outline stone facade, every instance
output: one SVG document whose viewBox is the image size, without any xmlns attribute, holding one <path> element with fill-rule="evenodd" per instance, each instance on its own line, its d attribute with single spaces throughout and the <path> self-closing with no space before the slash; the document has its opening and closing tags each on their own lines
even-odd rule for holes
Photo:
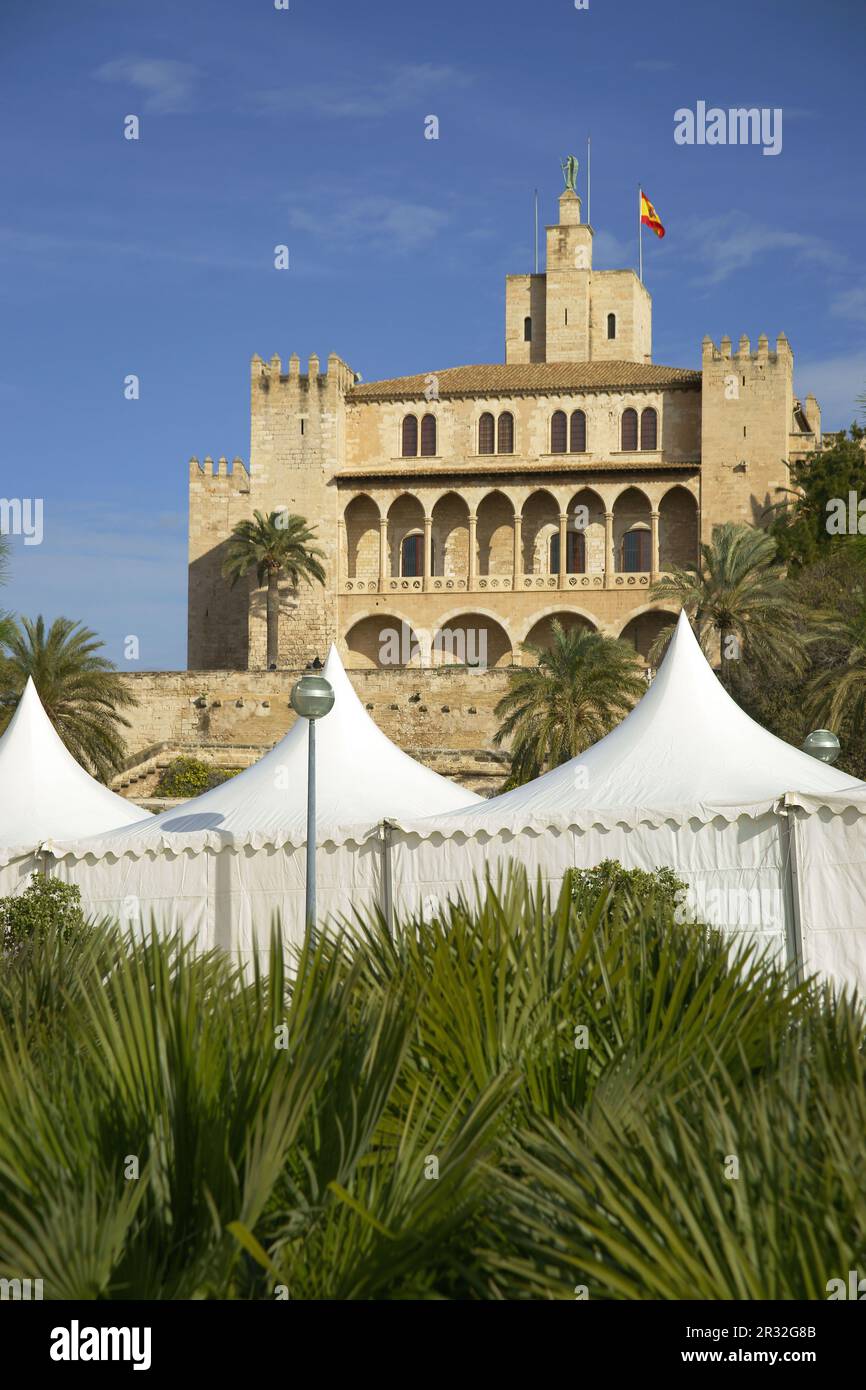
<svg viewBox="0 0 866 1390">
<path fill-rule="evenodd" d="M 506 277 L 505 364 L 450 369 L 366 384 L 334 353 L 323 372 L 315 355 L 302 374 L 298 357 L 251 360 L 251 462 L 190 461 L 189 666 L 197 669 L 262 670 L 266 659 L 265 593 L 251 581 L 230 588 L 220 576 L 227 538 L 237 520 L 284 507 L 313 525 L 325 557 L 327 584 L 283 589 L 278 665 L 299 669 L 335 641 L 349 670 L 479 663 L 499 670 L 526 659 L 522 644 L 547 641 L 553 617 L 629 640 L 643 656 L 667 613 L 647 598 L 650 585 L 669 565 L 688 563 L 719 520 L 761 521 L 788 483 L 789 461 L 820 445 L 820 412 L 814 397 L 793 399 L 793 354 L 783 333 L 774 344 L 704 340 L 701 371 L 659 366 L 651 361 L 651 297 L 633 271 L 595 271 L 592 262 L 593 228 L 582 222 L 580 198 L 570 191 L 561 196 L 559 222 L 548 228 L 546 272 Z"/>
</svg>

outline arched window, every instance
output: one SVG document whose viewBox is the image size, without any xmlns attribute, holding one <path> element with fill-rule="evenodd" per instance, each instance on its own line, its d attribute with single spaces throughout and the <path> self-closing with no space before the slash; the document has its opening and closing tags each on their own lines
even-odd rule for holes
<svg viewBox="0 0 866 1390">
<path fill-rule="evenodd" d="M 608 340 L 614 340 L 616 337 L 616 317 L 614 313 L 609 313 L 607 316 L 607 336 Z"/>
<path fill-rule="evenodd" d="M 627 573 L 644 572 L 648 571 L 650 567 L 650 532 L 645 528 L 629 530 L 623 538 L 622 547 L 622 570 Z"/>
<path fill-rule="evenodd" d="M 528 342 L 532 342 L 532 321 L 530 315 L 524 318 L 524 341 Z"/>
<path fill-rule="evenodd" d="M 418 425 L 417 418 L 413 415 L 408 415 L 403 419 L 402 428 L 402 457 L 413 457 L 417 455 L 418 449 Z"/>
<path fill-rule="evenodd" d="M 405 577 L 421 577 L 423 573 L 423 537 L 421 533 L 413 533 L 403 539 L 401 547 L 401 574 Z"/>
<path fill-rule="evenodd" d="M 657 411 L 653 408 L 646 408 L 641 412 L 640 433 L 640 450 L 655 450 L 657 446 Z"/>
<path fill-rule="evenodd" d="M 486 412 L 480 416 L 478 431 L 478 453 L 483 454 L 493 454 L 495 450 L 495 423 L 492 413 Z"/>
<path fill-rule="evenodd" d="M 567 449 L 567 419 L 564 411 L 559 410 L 553 413 L 551 421 L 551 437 L 550 448 L 552 454 L 564 454 Z"/>
<path fill-rule="evenodd" d="M 497 442 L 497 452 L 503 454 L 513 454 L 514 440 L 514 426 L 513 415 L 509 412 L 502 412 L 498 419 Z"/>
<path fill-rule="evenodd" d="M 570 423 L 570 452 L 586 452 L 586 415 L 581 409 L 572 412 Z"/>
<path fill-rule="evenodd" d="M 635 409 L 629 408 L 623 412 L 621 426 L 621 450 L 626 451 L 637 451 L 637 436 L 638 424 L 637 413 Z"/>
<path fill-rule="evenodd" d="M 420 452 L 422 456 L 435 456 L 437 451 L 437 428 L 435 415 L 428 414 L 423 417 L 421 424 L 421 445 Z"/>
<path fill-rule="evenodd" d="M 571 574 L 585 573 L 586 564 L 585 555 L 585 537 L 583 531 L 569 530 L 566 534 L 566 573 Z M 555 532 L 550 539 L 550 574 L 559 574 L 559 535 Z"/>
</svg>

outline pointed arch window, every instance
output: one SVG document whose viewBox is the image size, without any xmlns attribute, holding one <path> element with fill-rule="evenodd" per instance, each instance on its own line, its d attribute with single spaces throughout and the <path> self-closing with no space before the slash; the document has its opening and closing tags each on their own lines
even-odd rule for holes
<svg viewBox="0 0 866 1390">
<path fill-rule="evenodd" d="M 628 408 L 623 412 L 621 424 L 621 450 L 627 452 L 637 451 L 638 441 L 638 419 L 636 409 Z"/>
<path fill-rule="evenodd" d="M 497 433 L 497 452 L 503 454 L 512 454 L 514 447 L 514 424 L 513 415 L 509 412 L 504 412 L 499 415 Z"/>
<path fill-rule="evenodd" d="M 532 342 L 532 320 L 530 316 L 524 317 L 524 342 Z"/>
<path fill-rule="evenodd" d="M 422 456 L 435 456 L 437 451 L 437 424 L 435 416 L 427 413 L 423 418 L 421 424 L 421 443 L 420 452 Z"/>
<path fill-rule="evenodd" d="M 646 408 L 641 412 L 640 431 L 640 450 L 657 450 L 657 411 L 653 408 Z"/>
<path fill-rule="evenodd" d="M 406 415 L 402 421 L 401 450 L 403 457 L 415 457 L 418 452 L 418 421 L 414 415 Z"/>
<path fill-rule="evenodd" d="M 564 411 L 559 410 L 553 413 L 551 421 L 551 437 L 550 448 L 552 454 L 564 454 L 567 449 L 567 419 Z"/>
<path fill-rule="evenodd" d="M 610 312 L 607 316 L 607 340 L 616 340 L 616 315 Z"/>
<path fill-rule="evenodd" d="M 571 413 L 570 426 L 570 452 L 586 452 L 586 417 L 584 411 L 576 410 Z"/>
<path fill-rule="evenodd" d="M 478 428 L 478 454 L 493 454 L 495 450 L 495 422 L 492 413 L 486 412 L 480 416 Z"/>
</svg>

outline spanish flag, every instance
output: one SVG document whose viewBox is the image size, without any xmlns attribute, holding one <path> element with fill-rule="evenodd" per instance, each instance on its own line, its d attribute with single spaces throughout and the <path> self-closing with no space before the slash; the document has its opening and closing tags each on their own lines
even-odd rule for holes
<svg viewBox="0 0 866 1390">
<path fill-rule="evenodd" d="M 665 230 L 653 205 L 641 188 L 640 193 L 640 222 L 652 229 L 659 238 L 664 238 Z"/>
</svg>

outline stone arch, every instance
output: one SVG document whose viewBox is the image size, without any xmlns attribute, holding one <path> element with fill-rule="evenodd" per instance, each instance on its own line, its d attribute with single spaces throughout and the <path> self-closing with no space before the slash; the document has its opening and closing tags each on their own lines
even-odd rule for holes
<svg viewBox="0 0 866 1390">
<path fill-rule="evenodd" d="M 345 664 L 348 669 L 391 669 L 397 666 L 421 666 L 423 651 L 422 644 L 412 624 L 397 614 L 382 611 L 359 616 L 347 630 L 343 639 L 345 650 Z"/>
<path fill-rule="evenodd" d="M 433 575 L 466 578 L 469 567 L 469 510 L 467 502 L 457 492 L 449 491 L 440 496 L 432 507 L 432 527 Z"/>
<path fill-rule="evenodd" d="M 669 606 L 647 605 L 632 612 L 624 622 L 618 634 L 619 639 L 632 645 L 637 653 L 646 661 L 651 647 L 661 629 L 675 624 L 677 615 Z"/>
<path fill-rule="evenodd" d="M 403 542 L 408 535 L 419 533 L 423 538 L 424 530 L 424 508 L 419 498 L 405 491 L 396 497 L 388 509 L 387 543 L 389 562 L 389 575 L 398 576 L 402 574 Z"/>
<path fill-rule="evenodd" d="M 640 539 L 640 559 L 643 563 L 637 567 L 641 570 L 650 570 L 650 554 L 651 506 L 648 498 L 642 490 L 634 486 L 628 486 L 617 497 L 613 506 L 614 570 L 618 573 L 626 573 L 626 565 L 631 560 L 626 550 L 626 536 L 636 532 L 645 533 Z"/>
<path fill-rule="evenodd" d="M 344 572 L 346 578 L 373 580 L 378 579 L 379 563 L 379 532 L 380 510 L 374 499 L 366 493 L 361 493 L 352 498 L 346 505 L 343 515 L 345 527 L 346 560 Z"/>
<path fill-rule="evenodd" d="M 559 527 L 560 505 L 552 492 L 545 488 L 540 488 L 533 491 L 525 500 L 521 509 L 522 525 L 522 573 L 527 574 L 545 575 L 550 573 L 550 543 L 553 536 L 558 535 Z"/>
<path fill-rule="evenodd" d="M 699 543 L 698 505 L 692 492 L 678 484 L 671 487 L 663 496 L 659 505 L 659 571 L 668 570 L 675 566 L 680 568 L 697 560 Z"/>
<path fill-rule="evenodd" d="M 600 494 L 590 487 L 583 487 L 573 494 L 566 509 L 568 517 L 568 529 L 582 529 L 584 537 L 585 574 L 602 574 L 605 566 L 605 506 Z"/>
<path fill-rule="evenodd" d="M 576 608 L 554 608 L 547 609 L 541 614 L 534 614 L 520 645 L 529 644 L 547 649 L 553 644 L 552 624 L 554 620 L 559 621 L 567 633 L 577 629 L 594 632 L 598 631 L 597 622 L 589 615 Z"/>
<path fill-rule="evenodd" d="M 479 576 L 511 575 L 513 564 L 514 505 L 500 489 L 494 489 L 484 495 L 477 507 L 476 543 L 478 554 L 478 571 Z"/>
<path fill-rule="evenodd" d="M 439 620 L 432 641 L 431 665 L 467 665 L 478 666 L 485 669 L 513 664 L 514 656 L 511 638 L 501 619 L 494 614 L 477 609 L 469 611 L 459 610 Z"/>
</svg>

